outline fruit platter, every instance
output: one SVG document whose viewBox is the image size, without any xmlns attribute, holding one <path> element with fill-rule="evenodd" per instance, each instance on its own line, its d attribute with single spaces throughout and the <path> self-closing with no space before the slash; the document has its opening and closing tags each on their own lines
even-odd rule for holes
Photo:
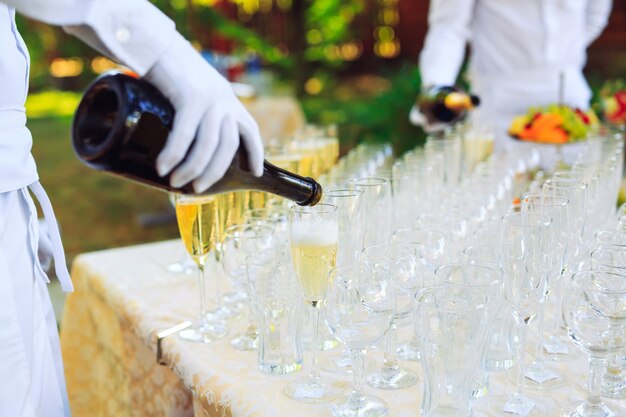
<svg viewBox="0 0 626 417">
<path fill-rule="evenodd" d="M 623 127 L 626 126 L 626 80 L 613 80 L 611 81 L 607 81 L 600 91 L 601 105 L 604 118 L 606 121 L 614 125 Z"/>
<path fill-rule="evenodd" d="M 508 132 L 510 136 L 517 140 L 541 144 L 562 145 L 586 140 L 589 131 L 598 125 L 598 118 L 592 110 L 587 111 L 567 106 L 554 104 L 548 106 L 529 109 L 527 114 L 516 116 L 509 127 Z"/>
</svg>

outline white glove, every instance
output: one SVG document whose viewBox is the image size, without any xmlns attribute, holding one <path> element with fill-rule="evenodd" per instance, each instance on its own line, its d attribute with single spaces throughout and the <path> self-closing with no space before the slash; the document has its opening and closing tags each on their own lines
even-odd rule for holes
<svg viewBox="0 0 626 417">
<path fill-rule="evenodd" d="M 263 174 L 263 146 L 258 127 L 255 121 L 236 97 L 228 81 L 206 62 L 181 35 L 157 61 L 145 77 L 171 101 L 176 111 L 173 127 L 165 146 L 157 158 L 157 172 L 164 177 L 176 167 L 171 176 L 170 182 L 173 187 L 180 187 L 192 181 L 195 192 L 201 192 L 206 190 L 223 176 L 240 144 L 240 136 L 248 153 L 250 170 L 255 177 Z M 184 162 L 177 167 L 184 159 L 193 142 L 193 146 Z"/>
</svg>

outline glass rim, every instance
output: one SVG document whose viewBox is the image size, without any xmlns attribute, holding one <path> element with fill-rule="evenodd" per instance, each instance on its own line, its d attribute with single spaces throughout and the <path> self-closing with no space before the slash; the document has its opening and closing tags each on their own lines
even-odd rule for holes
<svg viewBox="0 0 626 417">
<path fill-rule="evenodd" d="M 338 198 L 358 196 L 362 196 L 365 191 L 357 189 L 341 188 L 332 189 L 323 192 L 323 197 L 329 197 Z"/>
<path fill-rule="evenodd" d="M 313 206 L 304 206 L 294 205 L 289 208 L 291 213 L 315 215 L 330 214 L 337 212 L 337 206 L 333 204 L 325 202 L 321 202 Z"/>
<path fill-rule="evenodd" d="M 620 282 L 624 281 L 624 275 L 608 271 L 605 271 L 590 269 L 587 270 L 577 271 L 573 273 L 571 278 L 572 282 L 579 282 L 583 280 L 585 276 L 593 277 L 593 275 L 603 275 L 608 276 L 614 278 L 616 282 Z M 626 294 L 626 283 L 622 284 L 623 285 L 622 289 L 615 290 L 602 285 L 599 283 L 595 282 L 593 288 L 602 293 L 607 294 Z"/>
<path fill-rule="evenodd" d="M 546 227 L 553 223 L 553 219 L 547 216 L 526 212 L 514 212 L 512 213 L 508 213 L 502 216 L 501 218 L 503 222 L 517 226 L 528 227 Z M 525 217 L 533 217 L 539 222 L 534 222 L 534 224 L 530 224 L 528 221 L 520 220 L 519 219 L 524 216 Z M 507 223 L 507 219 L 517 219 L 515 220 L 511 220 Z"/>
<path fill-rule="evenodd" d="M 387 178 L 373 176 L 371 177 L 362 177 L 354 178 L 350 180 L 350 184 L 360 187 L 374 187 L 379 186 L 390 183 L 390 180 Z M 376 183 L 367 184 L 360 182 L 363 181 L 373 181 Z"/>
<path fill-rule="evenodd" d="M 626 271 L 626 266 L 612 265 L 603 261 L 597 259 L 600 253 L 606 253 L 613 252 L 624 253 L 626 257 L 626 250 L 616 245 L 612 247 L 604 247 L 596 249 L 591 252 L 589 256 L 593 264 L 594 260 L 602 265 L 607 267 L 614 268 L 617 270 L 622 270 Z M 602 272 L 601 270 L 597 272 Z M 626 279 L 626 277 L 623 278 Z"/>
<path fill-rule="evenodd" d="M 541 187 L 545 187 L 562 190 L 583 190 L 588 188 L 588 184 L 584 182 L 575 179 L 567 178 L 554 177 L 548 179 Z M 560 182 L 558 181 L 568 183 L 577 184 L 577 186 L 570 186 L 558 185 L 554 182 Z"/>
</svg>

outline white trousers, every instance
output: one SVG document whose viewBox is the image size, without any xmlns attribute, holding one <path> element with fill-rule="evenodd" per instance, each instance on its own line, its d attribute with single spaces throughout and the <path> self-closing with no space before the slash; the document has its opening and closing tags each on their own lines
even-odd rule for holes
<svg viewBox="0 0 626 417">
<path fill-rule="evenodd" d="M 0 417 L 57 417 L 70 415 L 64 378 L 57 327 L 46 284 L 41 277 L 36 251 L 37 237 L 37 215 L 33 201 L 25 188 L 0 194 Z"/>
</svg>

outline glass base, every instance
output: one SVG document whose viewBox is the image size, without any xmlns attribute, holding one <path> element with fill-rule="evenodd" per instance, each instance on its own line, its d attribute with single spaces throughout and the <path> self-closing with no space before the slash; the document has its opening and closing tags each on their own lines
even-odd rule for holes
<svg viewBox="0 0 626 417">
<path fill-rule="evenodd" d="M 418 377 L 416 373 L 410 370 L 403 369 L 398 366 L 392 367 L 384 367 L 378 371 L 370 375 L 367 380 L 368 384 L 374 388 L 389 389 L 398 389 L 410 387 L 414 385 L 418 382 Z"/>
<path fill-rule="evenodd" d="M 230 342 L 233 347 L 238 350 L 246 351 L 250 351 L 257 350 L 259 345 L 259 336 L 258 332 L 255 327 L 254 329 L 249 329 L 245 332 L 240 334 L 233 338 Z"/>
<path fill-rule="evenodd" d="M 321 369 L 330 373 L 338 375 L 352 375 L 352 362 L 349 354 L 344 351 L 341 352 L 343 353 L 331 356 L 327 356 L 324 360 L 320 360 L 321 365 Z M 374 361 L 365 358 L 365 363 L 364 367 L 366 370 L 371 369 L 375 369 L 375 365 Z"/>
<path fill-rule="evenodd" d="M 616 415 L 613 411 L 608 408 L 605 404 L 601 403 L 596 405 L 592 405 L 586 402 L 579 405 L 573 410 L 569 412 L 563 414 L 564 417 L 615 417 Z"/>
<path fill-rule="evenodd" d="M 416 346 L 412 340 L 400 344 L 397 348 L 397 357 L 402 360 L 417 362 L 419 362 L 421 358 L 418 346 Z"/>
<path fill-rule="evenodd" d="M 227 329 L 225 325 L 218 323 L 206 323 L 202 324 L 196 323 L 191 327 L 181 330 L 178 334 L 182 339 L 198 343 L 209 343 L 222 338 L 227 334 Z"/>
<path fill-rule="evenodd" d="M 389 411 L 386 401 L 374 396 L 364 395 L 356 397 L 351 396 L 346 399 L 342 399 L 334 403 L 331 407 L 331 412 L 334 417 L 383 417 L 387 415 Z"/>
<path fill-rule="evenodd" d="M 536 362 L 526 369 L 525 376 L 525 387 L 532 389 L 543 391 L 557 389 L 563 387 L 566 381 L 564 377 L 556 371 L 552 369 L 544 363 Z"/>
<path fill-rule="evenodd" d="M 241 318 L 243 315 L 242 311 L 225 306 L 221 306 L 212 310 L 207 313 L 206 317 L 209 322 L 219 322 L 223 323 L 228 321 L 232 321 Z"/>
<path fill-rule="evenodd" d="M 339 397 L 344 391 L 342 386 L 336 382 L 323 380 L 319 378 L 312 378 L 311 376 L 293 381 L 284 387 L 284 393 L 290 398 L 299 401 L 309 403 L 318 403 L 332 401 Z"/>
</svg>

